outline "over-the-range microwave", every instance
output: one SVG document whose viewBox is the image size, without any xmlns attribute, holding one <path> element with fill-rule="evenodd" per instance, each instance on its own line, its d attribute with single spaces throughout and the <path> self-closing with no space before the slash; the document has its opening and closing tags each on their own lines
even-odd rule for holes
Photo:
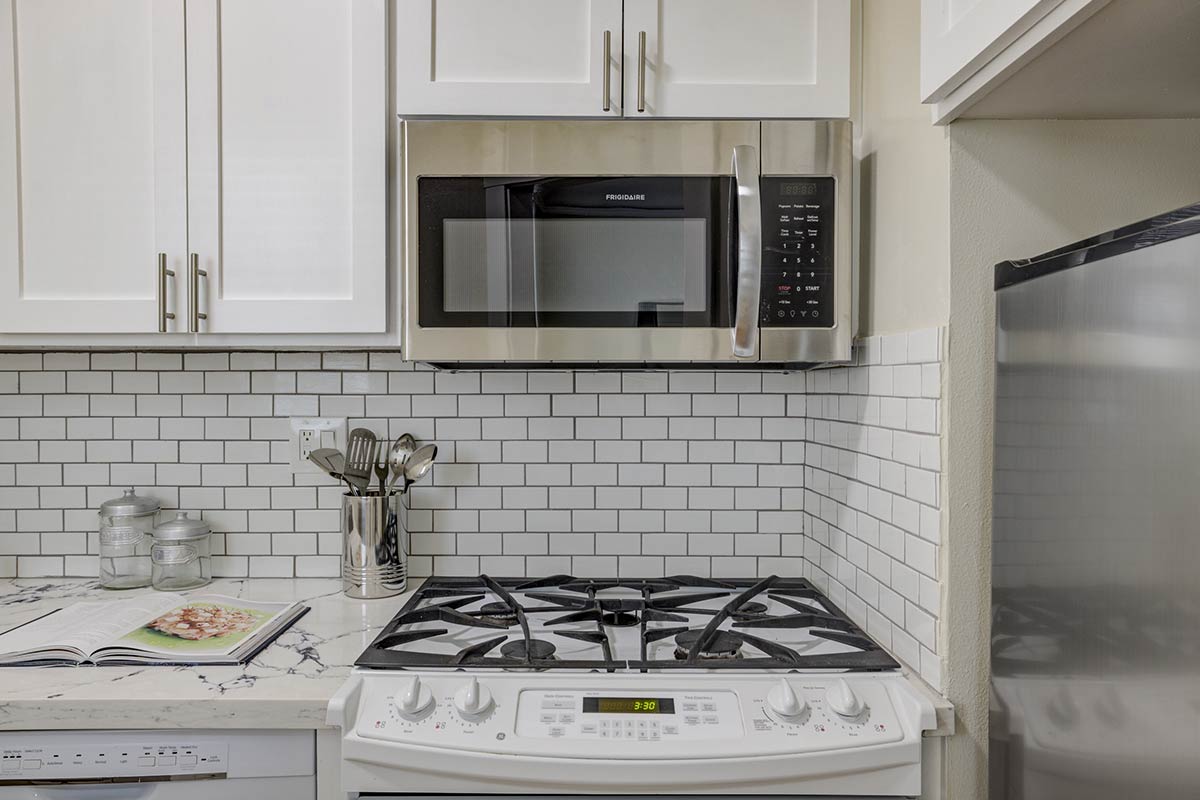
<svg viewBox="0 0 1200 800">
<path fill-rule="evenodd" d="M 851 124 L 844 120 L 776 121 L 600 121 L 406 120 L 401 123 L 404 192 L 403 347 L 408 359 L 451 367 L 744 366 L 754 368 L 795 367 L 849 360 L 851 352 Z"/>
</svg>

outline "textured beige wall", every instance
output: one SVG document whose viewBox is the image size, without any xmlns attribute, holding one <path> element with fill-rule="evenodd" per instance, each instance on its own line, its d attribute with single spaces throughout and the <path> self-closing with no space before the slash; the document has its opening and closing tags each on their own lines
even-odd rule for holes
<svg viewBox="0 0 1200 800">
<path fill-rule="evenodd" d="M 862 7 L 862 49 L 859 159 L 859 223 L 860 227 L 858 328 L 861 335 L 895 333 L 946 325 L 949 316 L 948 145 L 946 129 L 931 126 L 929 110 L 919 102 L 919 0 L 864 0 Z"/>
<path fill-rule="evenodd" d="M 944 681 L 947 694 L 956 707 L 958 734 L 950 740 L 946 763 L 949 800 L 975 800 L 986 797 L 986 765 L 994 334 L 993 264 L 1005 258 L 1025 257 L 1161 212 L 1200 200 L 1200 120 L 1094 121 L 964 121 L 950 125 L 949 222 L 951 259 L 948 369 L 944 392 L 946 462 L 944 470 L 948 528 L 944 559 Z"/>
</svg>

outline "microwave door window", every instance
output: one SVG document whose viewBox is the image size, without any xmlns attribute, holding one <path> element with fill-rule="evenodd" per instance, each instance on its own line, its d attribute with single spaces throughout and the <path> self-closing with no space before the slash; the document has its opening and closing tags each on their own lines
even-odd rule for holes
<svg viewBox="0 0 1200 800">
<path fill-rule="evenodd" d="M 707 228 L 706 219 L 659 220 L 590 218 L 534 220 L 534 312 L 604 314 L 633 321 L 647 310 L 704 313 L 708 309 L 707 274 L 705 259 Z"/>
<path fill-rule="evenodd" d="M 529 214 L 521 201 L 522 193 L 513 191 L 512 183 L 503 182 L 483 187 L 480 192 L 485 214 L 478 219 L 442 219 L 444 271 L 442 308 L 449 313 L 484 314 L 493 317 L 529 307 L 534 296 L 533 274 L 524 266 L 534 262 L 533 243 L 528 230 L 516 230 L 510 223 L 510 218 Z"/>
<path fill-rule="evenodd" d="M 421 194 L 420 255 L 421 325 L 489 327 L 712 327 L 728 324 L 728 292 L 720 289 L 728 280 L 729 243 L 721 211 L 726 178 L 550 178 L 544 179 L 466 178 L 421 180 L 451 183 Z M 654 198 L 645 205 L 622 199 L 629 196 Z"/>
</svg>

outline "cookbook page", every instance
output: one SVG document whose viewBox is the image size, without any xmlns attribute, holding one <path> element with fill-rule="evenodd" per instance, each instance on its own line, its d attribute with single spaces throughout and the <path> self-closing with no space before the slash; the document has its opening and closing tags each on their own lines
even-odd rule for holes
<svg viewBox="0 0 1200 800">
<path fill-rule="evenodd" d="M 151 617 L 138 619 L 135 624 L 126 627 L 123 634 L 108 643 L 103 651 L 110 654 L 113 650 L 146 652 L 177 658 L 182 661 L 198 656 L 229 655 L 244 641 L 266 628 L 293 604 L 257 602 L 219 595 L 198 595 L 185 598 L 177 597 L 177 601 Z"/>
<path fill-rule="evenodd" d="M 45 649 L 74 649 L 85 655 L 92 653 L 140 622 L 156 617 L 182 601 L 182 596 L 157 593 L 116 600 L 77 603 L 0 636 L 0 654 L 27 652 Z"/>
</svg>

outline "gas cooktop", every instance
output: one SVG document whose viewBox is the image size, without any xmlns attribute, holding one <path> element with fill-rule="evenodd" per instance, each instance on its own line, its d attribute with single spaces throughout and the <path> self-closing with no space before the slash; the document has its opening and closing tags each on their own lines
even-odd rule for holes
<svg viewBox="0 0 1200 800">
<path fill-rule="evenodd" d="M 517 671 L 583 670 L 608 672 L 709 671 L 717 670 L 857 672 L 895 670 L 900 666 L 810 582 L 802 578 L 714 579 L 683 575 L 649 579 L 589 579 L 557 574 L 543 579 L 478 577 L 432 577 L 426 581 L 355 663 L 360 667 L 379 669 L 491 669 Z"/>
</svg>

